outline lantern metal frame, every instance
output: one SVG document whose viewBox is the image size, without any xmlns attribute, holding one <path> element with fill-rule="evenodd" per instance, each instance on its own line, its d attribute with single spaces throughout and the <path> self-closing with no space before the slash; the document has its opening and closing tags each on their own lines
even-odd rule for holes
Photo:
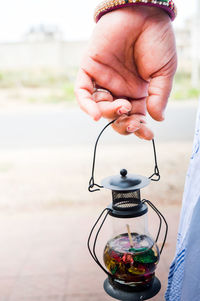
<svg viewBox="0 0 200 301">
<path fill-rule="evenodd" d="M 137 175 L 133 175 L 127 176 L 127 171 L 125 169 L 121 170 L 121 179 L 119 176 L 115 176 L 113 182 L 113 177 L 109 177 L 103 180 L 101 185 L 95 183 L 94 176 L 96 156 L 96 153 L 99 140 L 106 128 L 115 122 L 115 120 L 113 120 L 104 127 L 97 138 L 94 149 L 92 168 L 92 173 L 89 182 L 88 191 L 93 192 L 98 191 L 102 188 L 106 188 L 112 190 L 113 198 L 113 203 L 103 210 L 92 227 L 88 238 L 87 245 L 89 252 L 95 262 L 108 276 L 104 283 L 104 289 L 108 294 L 116 299 L 129 301 L 140 300 L 146 300 L 154 296 L 159 292 L 161 285 L 159 279 L 156 277 L 153 278 L 152 282 L 147 285 L 148 290 L 141 291 L 138 287 L 138 290 L 134 287 L 116 282 L 117 278 L 105 269 L 98 258 L 96 252 L 97 239 L 98 239 L 100 232 L 109 214 L 111 217 L 126 218 L 132 218 L 144 215 L 148 212 L 148 205 L 156 213 L 159 219 L 159 225 L 157 234 L 155 240 L 156 244 L 161 234 L 162 223 L 164 222 L 165 226 L 165 232 L 162 244 L 159 252 L 162 253 L 166 240 L 168 232 L 168 225 L 166 220 L 162 213 L 157 209 L 153 203 L 146 199 L 140 200 L 140 189 L 148 185 L 152 181 L 160 181 L 160 174 L 157 161 L 157 156 L 154 138 L 152 141 L 155 167 L 154 165 L 154 171 L 150 177 L 145 177 Z M 129 204 L 126 209 L 126 204 L 120 208 L 114 202 L 115 198 L 121 194 L 123 200 L 123 194 L 127 195 L 127 193 L 138 193 L 138 198 L 134 199 L 132 211 Z M 98 224 L 99 226 L 94 237 L 93 245 L 91 248 L 91 239 Z M 123 184 L 127 179 L 128 176 L 128 182 L 130 182 L 130 187 L 125 187 L 123 190 Z M 117 184 L 115 186 L 115 180 Z"/>
</svg>

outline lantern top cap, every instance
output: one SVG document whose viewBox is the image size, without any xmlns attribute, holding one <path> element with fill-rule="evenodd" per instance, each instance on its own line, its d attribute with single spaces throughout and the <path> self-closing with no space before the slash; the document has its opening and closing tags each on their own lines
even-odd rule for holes
<svg viewBox="0 0 200 301">
<path fill-rule="evenodd" d="M 122 177 L 125 177 L 127 175 L 128 171 L 126 169 L 122 169 L 121 171 L 120 169 L 120 173 Z"/>
<path fill-rule="evenodd" d="M 146 177 L 139 175 L 132 174 L 128 174 L 128 172 L 125 168 L 120 171 L 120 175 L 118 175 L 110 176 L 102 180 L 101 185 L 102 183 L 103 187 L 114 191 L 134 191 L 143 188 L 149 184 L 150 183 L 150 179 Z"/>
</svg>

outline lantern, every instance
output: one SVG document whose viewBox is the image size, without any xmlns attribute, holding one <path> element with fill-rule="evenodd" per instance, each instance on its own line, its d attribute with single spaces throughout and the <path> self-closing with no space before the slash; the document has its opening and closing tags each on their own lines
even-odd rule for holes
<svg viewBox="0 0 200 301">
<path fill-rule="evenodd" d="M 100 186 L 94 182 L 94 171 L 97 145 L 100 137 L 105 129 L 115 121 L 112 121 L 103 129 L 97 139 L 95 146 L 92 171 L 92 176 L 89 183 L 89 191 L 93 192 L 105 188 L 112 191 L 112 202 L 108 207 L 104 209 L 95 223 L 90 233 L 88 240 L 88 248 L 90 253 L 94 260 L 98 265 L 108 276 L 104 283 L 104 288 L 107 294 L 116 299 L 124 301 L 138 301 L 150 299 L 158 293 L 161 287 L 161 283 L 155 275 L 155 271 L 167 237 L 168 227 L 166 220 L 160 211 L 148 200 L 141 198 L 141 189 L 149 185 L 151 181 L 158 181 L 160 178 L 156 155 L 155 143 L 152 139 L 154 153 L 155 165 L 154 172 L 149 178 L 140 175 L 130 174 L 126 169 L 122 169 L 118 175 L 108 177 L 103 180 Z M 103 255 L 103 265 L 98 258 L 96 252 L 96 246 L 99 234 L 105 222 L 108 217 L 112 218 L 114 233 L 105 244 Z M 159 226 L 155 239 L 148 233 L 147 218 L 148 209 L 149 205 L 159 217 Z M 163 220 L 165 227 L 165 233 L 162 245 L 159 251 L 157 243 L 161 230 Z M 91 238 L 98 224 L 99 225 L 94 238 L 93 246 L 91 249 Z M 93 189 L 94 185 L 98 188 Z"/>
</svg>

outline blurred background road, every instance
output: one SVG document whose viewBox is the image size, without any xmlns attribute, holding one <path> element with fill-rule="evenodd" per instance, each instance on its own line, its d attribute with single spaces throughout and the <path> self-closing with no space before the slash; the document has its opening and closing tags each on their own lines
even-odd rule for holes
<svg viewBox="0 0 200 301">
<path fill-rule="evenodd" d="M 73 106 L 47 106 L 43 109 L 37 106 L 27 107 L 20 110 L 2 110 L 0 113 L 0 148 L 16 148 L 21 149 L 32 148 L 55 147 L 62 147 L 92 144 L 100 129 L 106 124 L 105 120 L 95 123 L 78 108 Z M 197 101 L 175 103 L 170 101 L 166 114 L 166 120 L 162 123 L 155 123 L 152 119 L 148 119 L 149 126 L 154 129 L 155 137 L 159 142 L 174 141 L 189 141 L 193 139 L 195 122 L 197 109 Z M 105 136 L 102 141 L 107 144 L 115 143 L 132 143 L 132 139 L 124 139 L 110 130 Z"/>
</svg>

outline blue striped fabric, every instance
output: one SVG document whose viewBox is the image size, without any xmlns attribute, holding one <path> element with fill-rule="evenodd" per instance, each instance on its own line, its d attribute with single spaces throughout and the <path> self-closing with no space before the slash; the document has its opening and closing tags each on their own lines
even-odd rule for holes
<svg viewBox="0 0 200 301">
<path fill-rule="evenodd" d="M 165 301 L 200 301 L 200 283 L 199 279 L 200 271 L 200 202 L 200 105 L 197 115 L 195 136 L 194 139 L 193 150 L 187 175 L 185 185 L 181 215 L 175 258 L 169 270 L 168 285 L 165 295 Z"/>
<path fill-rule="evenodd" d="M 181 301 L 180 296 L 181 289 L 183 280 L 184 270 L 185 253 L 185 249 L 182 250 L 182 251 L 178 253 L 170 268 L 168 279 L 168 287 L 165 296 L 165 300 L 168 301 Z"/>
</svg>

